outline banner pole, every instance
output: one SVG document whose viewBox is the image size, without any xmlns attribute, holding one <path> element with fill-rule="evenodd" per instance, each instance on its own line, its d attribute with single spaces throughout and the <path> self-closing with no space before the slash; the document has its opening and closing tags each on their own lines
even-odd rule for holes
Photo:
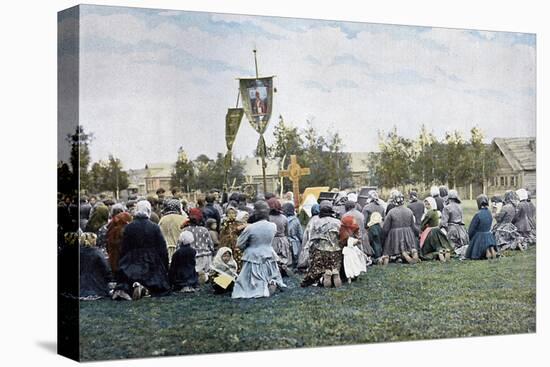
<svg viewBox="0 0 550 367">
<path fill-rule="evenodd" d="M 263 188 L 264 196 L 266 195 L 267 189 L 266 175 L 265 171 L 266 167 L 265 157 L 265 153 L 264 149 L 265 145 L 264 143 L 264 148 L 263 146 L 260 153 L 261 157 L 262 167 Z M 254 47 L 253 51 L 254 55 L 255 67 L 256 77 L 258 80 L 259 76 L 258 70 L 257 55 L 257 51 Z M 261 134 L 261 137 L 263 137 L 263 134 Z"/>
</svg>

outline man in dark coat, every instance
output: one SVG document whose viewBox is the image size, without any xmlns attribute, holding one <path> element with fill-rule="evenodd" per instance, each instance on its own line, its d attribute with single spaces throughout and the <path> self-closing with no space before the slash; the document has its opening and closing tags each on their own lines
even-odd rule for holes
<svg viewBox="0 0 550 367">
<path fill-rule="evenodd" d="M 216 230 L 219 231 L 220 227 L 221 218 L 219 212 L 214 205 L 215 200 L 215 196 L 212 194 L 207 194 L 205 200 L 206 198 L 206 204 L 204 208 L 202 210 L 204 224 L 207 220 L 211 218 L 215 220 L 216 222 Z"/>
<path fill-rule="evenodd" d="M 116 275 L 117 281 L 116 290 L 113 299 L 118 297 L 126 299 L 131 290 L 133 300 L 139 299 L 148 292 L 155 297 L 167 294 L 170 289 L 168 277 L 168 255 L 166 243 L 159 226 L 150 220 L 151 206 L 147 200 L 137 202 L 134 221 L 128 224 L 124 229 L 120 252 L 119 269 Z"/>
</svg>

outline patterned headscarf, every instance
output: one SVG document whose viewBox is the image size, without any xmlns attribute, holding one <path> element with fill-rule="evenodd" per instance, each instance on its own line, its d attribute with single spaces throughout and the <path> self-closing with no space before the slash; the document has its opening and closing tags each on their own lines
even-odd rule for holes
<svg viewBox="0 0 550 367">
<path fill-rule="evenodd" d="M 510 190 L 506 192 L 505 191 L 504 199 L 504 203 L 507 204 L 513 204 L 515 207 L 516 202 L 518 199 L 516 192 Z"/>
<path fill-rule="evenodd" d="M 370 190 L 368 193 L 369 198 L 371 202 L 375 202 L 378 203 L 379 198 L 378 194 L 376 190 Z"/>
<path fill-rule="evenodd" d="M 97 235 L 94 233 L 88 232 L 84 232 L 80 237 L 80 243 L 82 246 L 89 247 L 95 247 L 97 239 Z"/>
<path fill-rule="evenodd" d="M 393 192 L 393 196 L 391 200 L 395 205 L 400 206 L 404 204 L 404 197 L 402 193 L 400 191 L 396 190 Z"/>
<path fill-rule="evenodd" d="M 180 201 L 176 199 L 167 199 L 164 204 L 163 215 L 174 214 L 182 214 L 182 205 Z"/>
<path fill-rule="evenodd" d="M 79 240 L 79 234 L 76 232 L 68 232 L 64 234 L 64 240 L 65 244 L 70 246 L 73 245 L 78 244 Z"/>
</svg>

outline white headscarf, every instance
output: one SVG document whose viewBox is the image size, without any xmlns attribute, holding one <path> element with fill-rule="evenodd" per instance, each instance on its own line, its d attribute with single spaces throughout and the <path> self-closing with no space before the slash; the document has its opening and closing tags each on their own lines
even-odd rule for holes
<svg viewBox="0 0 550 367">
<path fill-rule="evenodd" d="M 517 190 L 516 193 L 518 196 L 520 201 L 529 199 L 528 198 L 528 194 L 527 190 L 526 190 L 522 188 Z"/>
<path fill-rule="evenodd" d="M 139 217 L 143 217 L 150 218 L 151 214 L 152 211 L 150 202 L 146 200 L 142 200 L 138 202 L 137 202 L 135 210 L 135 216 Z"/>
<path fill-rule="evenodd" d="M 357 203 L 357 201 L 358 197 L 356 193 L 349 193 L 347 196 L 348 201 L 350 201 L 356 203 Z"/>
<path fill-rule="evenodd" d="M 237 264 L 232 255 L 232 250 L 227 247 L 221 247 L 217 252 L 212 262 L 211 269 L 219 273 L 224 273 L 234 278 L 238 277 L 237 270 Z M 229 262 L 225 263 L 222 258 L 225 253 L 229 253 L 231 256 Z"/>
<path fill-rule="evenodd" d="M 430 190 L 430 195 L 433 197 L 439 196 L 440 194 L 439 188 L 436 186 L 432 186 Z"/>
<path fill-rule="evenodd" d="M 194 235 L 190 231 L 184 230 L 180 235 L 178 241 L 181 244 L 185 245 L 190 244 L 194 242 Z"/>
<path fill-rule="evenodd" d="M 429 196 L 424 199 L 424 200 L 429 202 L 428 203 L 430 204 L 431 210 L 437 210 L 437 204 L 434 198 L 430 196 Z"/>
</svg>

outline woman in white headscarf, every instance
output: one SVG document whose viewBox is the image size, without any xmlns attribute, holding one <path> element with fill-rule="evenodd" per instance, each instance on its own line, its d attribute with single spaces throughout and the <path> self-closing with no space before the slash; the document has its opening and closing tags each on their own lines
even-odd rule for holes
<svg viewBox="0 0 550 367">
<path fill-rule="evenodd" d="M 514 225 L 517 227 L 518 231 L 525 239 L 529 244 L 533 244 L 536 242 L 536 238 L 534 230 L 534 221 L 530 218 L 531 210 L 532 212 L 531 206 L 528 201 L 528 192 L 524 189 L 520 189 L 516 191 L 516 193 L 519 199 L 519 203 L 517 205 L 516 215 L 513 221 Z"/>
<path fill-rule="evenodd" d="M 234 282 L 238 275 L 237 270 L 237 263 L 232 255 L 232 250 L 227 247 L 221 247 L 215 255 L 212 263 L 209 277 L 215 292 L 216 293 L 224 293 L 232 291 L 234 284 Z"/>
</svg>

